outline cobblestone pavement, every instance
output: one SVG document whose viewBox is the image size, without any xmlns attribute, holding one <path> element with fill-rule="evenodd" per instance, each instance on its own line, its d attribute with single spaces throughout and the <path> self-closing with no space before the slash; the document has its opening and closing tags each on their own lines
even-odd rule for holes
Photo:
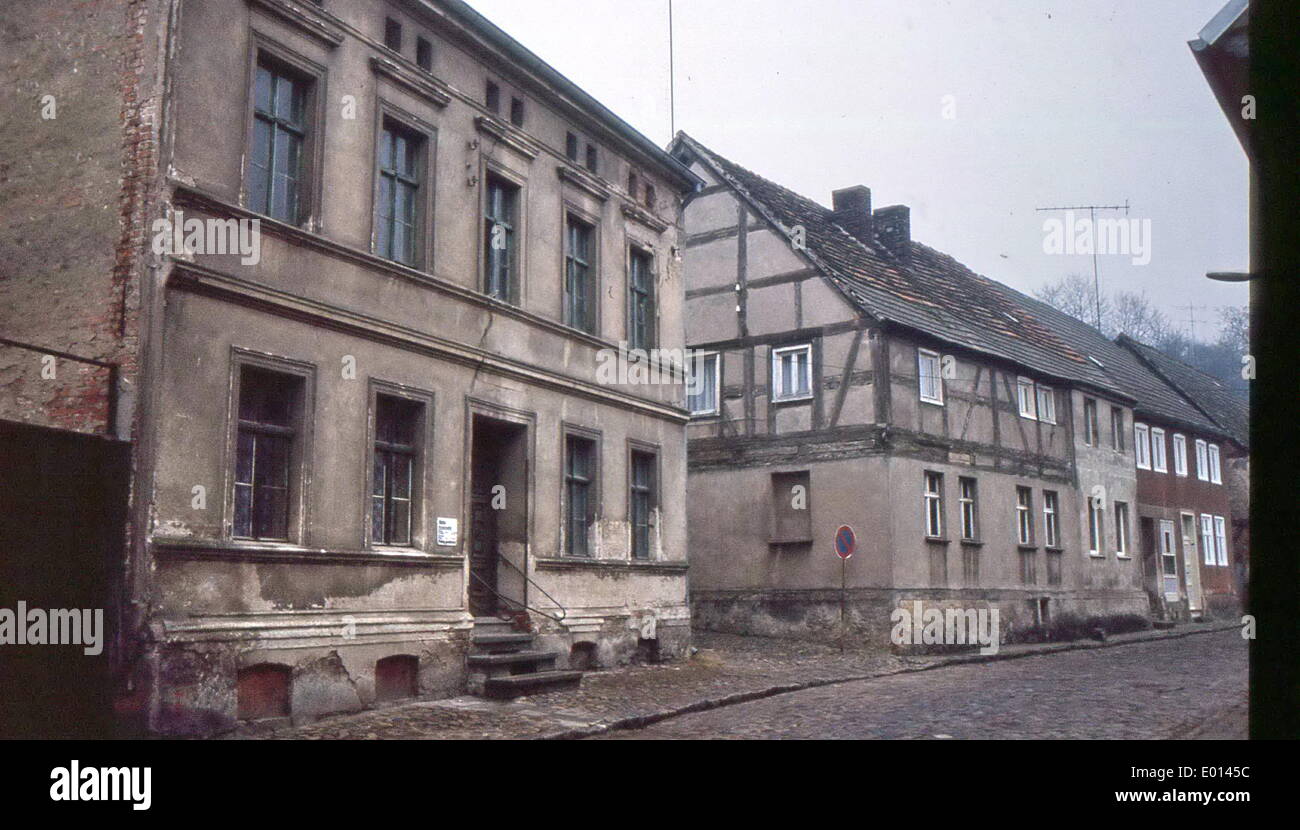
<svg viewBox="0 0 1300 830">
<path fill-rule="evenodd" d="M 875 651 L 849 650 L 842 655 L 836 647 L 797 641 L 696 632 L 697 654 L 684 663 L 656 666 L 637 666 L 587 674 L 579 690 L 537 695 L 506 703 L 471 697 L 416 702 L 324 719 L 315 723 L 266 735 L 244 734 L 227 737 L 269 737 L 281 739 L 510 739 L 584 735 L 611 726 L 622 726 L 701 704 L 713 705 L 730 696 L 765 693 L 779 687 L 885 674 L 933 665 L 944 658 L 901 656 Z M 982 665 L 940 668 L 914 676 L 915 688 L 925 690 L 931 682 L 942 688 L 946 672 L 957 669 L 978 671 L 986 668 Z M 1088 654 L 1117 655 L 1129 647 L 1122 646 Z M 656 737 L 652 730 L 627 732 L 628 737 Z M 1003 648 L 1004 653 L 1044 648 L 1011 646 Z M 1186 639 L 1195 642 L 1220 635 L 1200 634 Z M 1069 656 L 1065 654 L 1033 659 L 1053 661 Z M 1152 636 L 1152 631 L 1116 638 Z M 831 694 L 845 686 L 832 686 L 824 690 Z M 1106 665 L 1103 655 L 1093 665 Z"/>
<path fill-rule="evenodd" d="M 1229 630 L 1182 638 L 1142 642 L 1098 650 L 1089 649 L 994 662 L 959 665 L 804 690 L 666 720 L 642 729 L 607 733 L 600 738 L 624 739 L 1005 738 L 1157 739 L 1186 737 L 1245 738 L 1244 710 L 1247 687 L 1247 644 L 1238 631 Z"/>
</svg>

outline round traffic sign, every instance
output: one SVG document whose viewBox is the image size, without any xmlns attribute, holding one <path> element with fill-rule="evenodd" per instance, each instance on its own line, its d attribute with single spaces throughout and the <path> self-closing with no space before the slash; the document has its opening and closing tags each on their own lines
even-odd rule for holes
<svg viewBox="0 0 1300 830">
<path fill-rule="evenodd" d="M 836 531 L 834 544 L 836 554 L 842 559 L 849 559 L 853 554 L 856 547 L 856 539 L 855 534 L 852 528 L 846 525 L 842 525 Z"/>
</svg>

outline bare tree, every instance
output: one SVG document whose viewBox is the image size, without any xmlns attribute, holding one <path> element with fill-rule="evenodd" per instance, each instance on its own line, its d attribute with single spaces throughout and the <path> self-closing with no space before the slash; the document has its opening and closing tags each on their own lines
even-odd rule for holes
<svg viewBox="0 0 1300 830">
<path fill-rule="evenodd" d="M 1036 294 L 1037 298 L 1068 315 L 1087 323 L 1096 326 L 1097 309 L 1093 281 L 1087 276 L 1077 273 L 1073 273 L 1065 276 L 1055 283 L 1044 286 Z M 1100 299 L 1101 307 L 1102 330 L 1105 331 L 1105 323 L 1110 314 L 1110 299 L 1103 294 Z"/>
</svg>

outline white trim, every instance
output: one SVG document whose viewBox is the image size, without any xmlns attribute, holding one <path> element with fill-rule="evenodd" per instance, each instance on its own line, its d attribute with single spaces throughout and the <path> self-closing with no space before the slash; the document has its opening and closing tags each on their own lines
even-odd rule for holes
<svg viewBox="0 0 1300 830">
<path fill-rule="evenodd" d="M 1188 477 L 1186 436 L 1182 434 L 1176 433 L 1172 437 L 1173 447 L 1174 469 L 1175 475 L 1183 477 Z"/>
<path fill-rule="evenodd" d="M 1147 424 L 1134 422 L 1134 440 L 1135 462 L 1137 469 L 1151 470 L 1151 463 L 1149 435 L 1149 428 Z"/>
<path fill-rule="evenodd" d="M 691 410 L 691 417 L 706 417 L 720 414 L 720 373 L 721 361 L 719 352 L 695 352 L 693 356 L 694 360 L 688 362 L 687 367 L 688 371 L 686 403 L 688 409 L 690 409 L 691 396 L 689 392 L 690 376 L 694 371 L 695 360 L 702 364 L 706 362 L 708 358 L 712 357 L 714 362 L 713 371 L 714 380 L 713 385 L 713 395 L 712 408 L 703 410 Z"/>
<path fill-rule="evenodd" d="M 1150 431 L 1152 453 L 1151 457 L 1152 471 L 1163 473 L 1168 473 L 1167 454 L 1167 445 L 1165 441 L 1165 429 L 1153 426 Z"/>
<path fill-rule="evenodd" d="M 940 405 L 944 405 L 944 387 L 942 373 L 942 358 L 939 353 L 930 350 L 918 348 L 918 389 L 919 397 L 922 402 Z M 937 390 L 937 396 L 926 394 L 926 382 L 927 374 L 924 370 L 927 363 L 931 364 L 934 370 L 928 375 L 934 381 L 934 385 Z"/>
<path fill-rule="evenodd" d="M 1228 566 L 1227 550 L 1226 523 L 1225 517 L 1217 515 L 1213 517 L 1214 527 L 1214 532 L 1216 543 L 1216 559 L 1219 566 Z"/>
<path fill-rule="evenodd" d="M 1131 558 L 1130 551 L 1129 528 L 1128 524 L 1129 518 L 1129 506 L 1127 502 L 1115 501 L 1114 518 L 1116 537 L 1116 557 L 1126 559 Z"/>
<path fill-rule="evenodd" d="M 1199 518 L 1200 526 L 1200 540 L 1204 564 L 1213 567 L 1216 563 L 1216 539 L 1214 533 L 1213 515 L 1208 514 L 1200 514 Z"/>
<path fill-rule="evenodd" d="M 1196 453 L 1196 469 L 1197 479 L 1203 481 L 1209 481 L 1208 458 L 1208 447 L 1207 442 L 1203 439 L 1196 439 L 1195 445 Z"/>
<path fill-rule="evenodd" d="M 924 520 L 925 534 L 927 538 L 941 538 L 943 534 L 943 474 L 929 470 L 923 472 L 923 506 L 925 511 Z M 935 526 L 931 527 L 931 515 L 935 519 Z M 935 482 L 936 489 L 931 490 L 931 481 Z M 932 501 L 935 506 L 932 514 L 931 507 Z"/>
<path fill-rule="evenodd" d="M 1055 395 L 1052 387 L 1039 384 L 1035 384 L 1036 404 L 1041 422 L 1053 425 L 1057 424 L 1055 412 Z M 1046 408 L 1042 405 L 1046 403 Z"/>
<path fill-rule="evenodd" d="M 1215 484 L 1222 484 L 1221 465 L 1221 456 L 1219 446 L 1215 444 L 1208 444 L 1209 473 L 1210 481 Z"/>
<path fill-rule="evenodd" d="M 1019 415 L 1030 420 L 1037 420 L 1037 403 L 1034 388 L 1034 381 L 1026 377 L 1017 377 L 1017 398 Z M 1029 389 L 1026 395 L 1025 389 Z"/>
<path fill-rule="evenodd" d="M 811 399 L 813 395 L 812 384 L 812 344 L 797 345 L 772 349 L 772 385 L 770 399 L 774 402 L 782 402 Z M 786 396 L 779 395 L 778 390 L 782 387 L 784 379 L 781 358 L 787 354 L 797 354 L 801 352 L 805 353 L 807 357 L 805 378 L 807 382 L 807 392 L 799 392 Z M 793 364 L 797 366 L 798 362 L 797 357 Z M 796 382 L 795 389 L 799 388 Z"/>
</svg>

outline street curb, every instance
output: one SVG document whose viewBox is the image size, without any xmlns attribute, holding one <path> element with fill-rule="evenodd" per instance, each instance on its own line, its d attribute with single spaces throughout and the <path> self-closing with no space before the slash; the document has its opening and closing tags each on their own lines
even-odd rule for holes
<svg viewBox="0 0 1300 830">
<path fill-rule="evenodd" d="M 616 731 L 635 730 L 673 718 L 803 690 L 891 676 L 921 672 L 957 665 L 993 662 L 1076 650 L 1108 648 L 1153 641 L 1179 639 L 1204 634 L 1239 629 L 1241 624 L 1233 622 L 1172 633 L 1153 632 L 1148 635 L 1113 641 L 1075 641 L 1010 652 L 1001 651 L 987 655 L 975 654 L 946 658 L 920 666 L 910 666 L 892 670 L 833 678 L 820 678 L 803 682 L 784 684 L 702 700 L 663 711 L 623 718 L 608 722 L 539 736 L 532 740 L 577 740 Z"/>
</svg>

